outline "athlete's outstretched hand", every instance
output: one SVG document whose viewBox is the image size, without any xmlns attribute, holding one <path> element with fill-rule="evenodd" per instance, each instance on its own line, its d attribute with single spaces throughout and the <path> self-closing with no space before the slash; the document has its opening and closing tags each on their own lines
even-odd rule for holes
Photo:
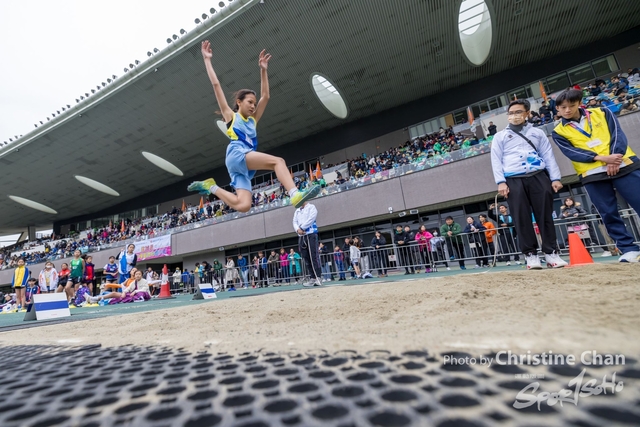
<svg viewBox="0 0 640 427">
<path fill-rule="evenodd" d="M 208 40 L 202 41 L 201 50 L 204 60 L 211 60 L 212 56 L 212 51 L 210 43 Z"/>
<path fill-rule="evenodd" d="M 265 48 L 260 52 L 259 57 L 259 67 L 262 69 L 267 70 L 268 66 L 268 63 L 271 58 L 271 54 L 266 53 L 266 52 Z"/>
</svg>

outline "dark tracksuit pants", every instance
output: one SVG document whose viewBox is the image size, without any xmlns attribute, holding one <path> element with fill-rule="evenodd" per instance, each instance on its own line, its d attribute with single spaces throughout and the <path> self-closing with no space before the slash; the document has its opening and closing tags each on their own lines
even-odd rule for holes
<svg viewBox="0 0 640 427">
<path fill-rule="evenodd" d="M 446 242 L 449 254 L 451 257 L 458 258 L 458 262 L 460 267 L 465 267 L 465 262 L 460 258 L 464 258 L 465 256 L 464 244 L 458 241 L 454 238 L 446 238 Z"/>
<path fill-rule="evenodd" d="M 406 273 L 415 273 L 414 264 L 411 255 L 410 248 L 407 244 L 401 245 L 398 244 L 398 253 L 400 264 L 405 267 Z"/>
<path fill-rule="evenodd" d="M 318 236 L 317 234 L 306 234 L 302 236 L 299 236 L 299 248 L 302 259 L 304 260 L 307 266 L 309 275 L 310 275 L 311 279 L 316 279 L 321 277 L 322 272 L 320 264 Z"/>
<path fill-rule="evenodd" d="M 623 254 L 632 251 L 639 251 L 638 246 L 634 243 L 634 238 L 627 230 L 624 222 L 620 216 L 618 210 L 615 190 L 617 190 L 620 194 L 635 211 L 640 213 L 640 170 L 636 170 L 619 178 L 609 179 L 583 184 L 597 210 L 600 215 L 610 237 L 615 241 L 618 248 Z"/>
<path fill-rule="evenodd" d="M 524 254 L 531 253 L 537 253 L 538 243 L 531 215 L 532 209 L 535 216 L 542 240 L 542 250 L 546 255 L 557 250 L 557 239 L 552 215 L 553 209 L 553 191 L 549 177 L 542 171 L 529 176 L 518 178 L 505 178 L 509 189 L 508 201 L 518 238 L 520 249 Z"/>
</svg>

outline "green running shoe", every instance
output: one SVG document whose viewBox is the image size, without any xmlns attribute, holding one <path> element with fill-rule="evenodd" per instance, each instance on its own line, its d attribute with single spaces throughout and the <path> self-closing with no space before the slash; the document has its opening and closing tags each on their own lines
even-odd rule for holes
<svg viewBox="0 0 640 427">
<path fill-rule="evenodd" d="M 314 183 L 310 186 L 312 187 L 308 187 L 304 190 L 297 191 L 291 199 L 291 203 L 297 208 L 301 207 L 304 203 L 312 199 L 318 195 L 321 189 L 320 185 Z"/>
<path fill-rule="evenodd" d="M 196 191 L 200 194 L 207 195 L 211 194 L 210 188 L 217 184 L 213 178 L 210 178 L 203 181 L 195 181 L 191 183 L 188 187 L 188 191 Z"/>
</svg>

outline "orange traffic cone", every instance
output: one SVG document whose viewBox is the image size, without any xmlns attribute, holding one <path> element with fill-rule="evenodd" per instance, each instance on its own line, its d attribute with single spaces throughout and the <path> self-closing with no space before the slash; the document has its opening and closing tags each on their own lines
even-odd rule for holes
<svg viewBox="0 0 640 427">
<path fill-rule="evenodd" d="M 175 297 L 171 295 L 168 277 L 168 269 L 166 264 L 165 264 L 162 271 L 162 281 L 160 293 L 158 297 L 156 298 L 161 299 L 166 299 L 175 298 Z"/>
<path fill-rule="evenodd" d="M 570 267 L 578 266 L 582 265 L 593 264 L 594 262 L 591 256 L 585 247 L 577 233 L 570 233 L 568 236 L 569 247 L 570 257 Z"/>
</svg>

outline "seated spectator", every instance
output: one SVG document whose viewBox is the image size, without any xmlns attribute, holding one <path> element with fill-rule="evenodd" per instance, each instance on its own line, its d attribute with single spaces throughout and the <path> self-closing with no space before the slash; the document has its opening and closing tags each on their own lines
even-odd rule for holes
<svg viewBox="0 0 640 427">
<path fill-rule="evenodd" d="M 83 307 L 89 304 L 86 299 L 91 296 L 91 291 L 88 286 L 86 282 L 81 282 L 70 304 L 70 308 L 79 307 Z"/>
<path fill-rule="evenodd" d="M 561 208 L 561 218 L 569 220 L 574 220 L 587 217 L 587 211 L 582 207 L 580 203 L 576 203 L 572 197 L 568 197 L 564 199 L 564 204 Z M 588 230 L 590 235 L 594 233 L 589 224 L 585 222 L 571 222 L 568 226 L 568 234 L 577 232 L 584 241 L 585 246 L 587 247 L 591 246 L 591 239 L 581 237 L 585 234 L 584 231 Z M 568 247 L 568 237 L 566 243 Z"/>
<path fill-rule="evenodd" d="M 123 285 L 123 292 L 112 292 L 107 294 L 94 297 L 87 297 L 86 300 L 90 303 L 96 303 L 102 300 L 109 299 L 109 305 L 123 303 L 128 303 L 136 301 L 147 301 L 151 299 L 148 283 L 143 277 L 143 272 L 136 269 L 131 271 L 133 278 L 128 279 Z"/>
<path fill-rule="evenodd" d="M 16 300 L 15 298 L 15 294 L 11 293 L 6 293 L 8 294 L 5 294 L 1 305 L 0 306 L 1 311 L 4 312 L 11 312 L 17 310 Z"/>
<path fill-rule="evenodd" d="M 545 122 L 550 122 L 552 118 L 552 111 L 547 101 L 543 101 L 542 105 L 541 106 L 538 111 L 541 118 L 544 118 Z"/>
</svg>

